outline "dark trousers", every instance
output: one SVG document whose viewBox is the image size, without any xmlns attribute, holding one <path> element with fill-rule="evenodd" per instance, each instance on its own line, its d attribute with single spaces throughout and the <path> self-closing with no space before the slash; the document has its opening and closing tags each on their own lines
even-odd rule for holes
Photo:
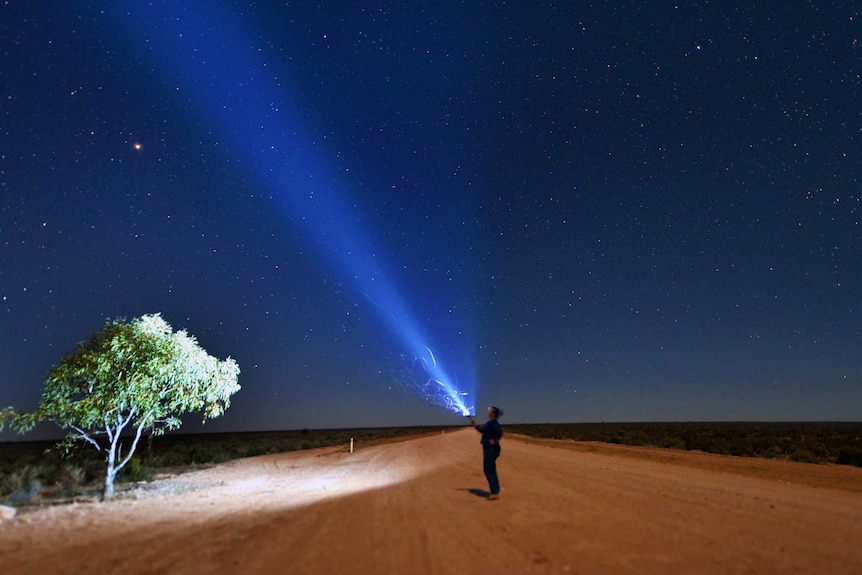
<svg viewBox="0 0 862 575">
<path fill-rule="evenodd" d="M 499 480 L 497 475 L 496 466 L 496 461 L 500 454 L 501 450 L 499 445 L 494 446 L 483 446 L 483 471 L 488 481 L 490 493 L 493 494 L 499 494 L 500 490 Z"/>
</svg>

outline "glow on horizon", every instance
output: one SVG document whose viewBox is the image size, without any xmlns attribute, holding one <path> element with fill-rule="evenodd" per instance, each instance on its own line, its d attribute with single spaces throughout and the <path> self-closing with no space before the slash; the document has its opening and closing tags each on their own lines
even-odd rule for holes
<svg viewBox="0 0 862 575">
<path fill-rule="evenodd" d="M 257 46 L 263 43 L 259 37 L 246 28 L 252 23 L 227 13 L 219 5 L 191 0 L 178 9 L 159 3 L 122 2 L 115 18 L 125 40 L 140 36 L 160 69 L 175 82 L 183 97 L 198 104 L 207 122 L 260 181 L 278 207 L 302 225 L 308 242 L 359 291 L 374 303 L 379 315 L 427 373 L 423 395 L 456 414 L 469 415 L 473 408 L 465 401 L 475 390 L 475 381 L 468 381 L 469 391 L 460 389 L 432 352 L 432 346 L 390 278 L 384 272 L 385 265 L 371 239 L 375 236 L 362 225 L 337 171 L 310 148 L 316 145 L 284 88 L 291 80 L 275 77 Z M 122 30 L 131 31 L 131 36 L 123 35 Z"/>
</svg>

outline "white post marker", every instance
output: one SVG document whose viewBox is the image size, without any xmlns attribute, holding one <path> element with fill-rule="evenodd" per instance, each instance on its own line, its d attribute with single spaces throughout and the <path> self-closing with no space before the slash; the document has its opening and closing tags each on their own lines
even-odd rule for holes
<svg viewBox="0 0 862 575">
<path fill-rule="evenodd" d="M 354 439 L 352 436 L 350 439 L 350 452 L 352 455 L 354 448 Z"/>
</svg>

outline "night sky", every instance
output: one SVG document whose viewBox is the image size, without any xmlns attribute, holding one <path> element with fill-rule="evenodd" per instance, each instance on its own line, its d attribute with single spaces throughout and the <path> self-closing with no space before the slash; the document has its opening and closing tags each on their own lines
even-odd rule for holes
<svg viewBox="0 0 862 575">
<path fill-rule="evenodd" d="M 108 320 L 158 312 L 176 329 L 187 329 L 211 355 L 237 359 L 242 387 L 225 416 L 200 427 L 198 416 L 187 417 L 184 432 L 457 424 L 464 419 L 441 405 L 439 386 L 422 368 L 435 361 L 480 416 L 491 403 L 506 411 L 501 422 L 862 420 L 862 8 L 855 2 L 637 2 L 351 2 L 200 1 L 168 2 L 48 2 L 8 0 L 0 9 L 0 406 L 35 409 L 47 371 Z"/>
</svg>

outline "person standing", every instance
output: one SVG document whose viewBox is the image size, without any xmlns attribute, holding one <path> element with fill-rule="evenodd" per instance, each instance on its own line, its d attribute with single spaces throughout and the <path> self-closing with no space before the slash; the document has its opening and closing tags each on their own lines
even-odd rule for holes
<svg viewBox="0 0 862 575">
<path fill-rule="evenodd" d="M 499 499 L 500 486 L 496 468 L 496 461 L 501 452 L 500 441 L 503 431 L 498 419 L 504 413 L 498 408 L 494 406 L 488 408 L 488 421 L 480 426 L 471 416 L 470 422 L 473 427 L 482 434 L 481 441 L 483 452 L 483 471 L 488 481 L 490 493 L 487 499 L 492 500 Z"/>
</svg>

